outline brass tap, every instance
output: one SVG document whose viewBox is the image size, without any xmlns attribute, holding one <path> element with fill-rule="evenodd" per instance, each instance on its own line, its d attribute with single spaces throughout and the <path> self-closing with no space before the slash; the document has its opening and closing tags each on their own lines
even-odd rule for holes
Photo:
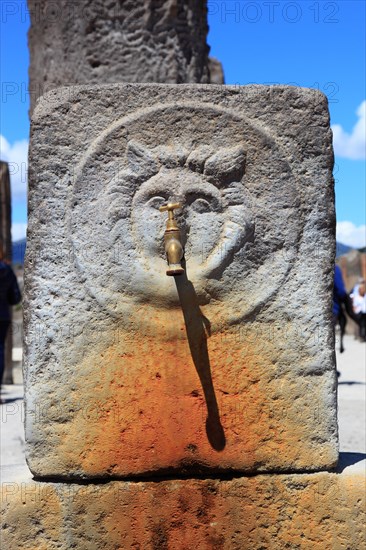
<svg viewBox="0 0 366 550">
<path fill-rule="evenodd" d="M 168 266 L 166 273 L 169 276 L 174 276 L 184 274 L 184 268 L 180 265 L 184 254 L 181 238 L 180 230 L 174 217 L 174 209 L 181 208 L 180 203 L 169 203 L 159 208 L 160 212 L 168 211 L 168 218 L 164 235 L 165 250 L 167 258 Z"/>
</svg>

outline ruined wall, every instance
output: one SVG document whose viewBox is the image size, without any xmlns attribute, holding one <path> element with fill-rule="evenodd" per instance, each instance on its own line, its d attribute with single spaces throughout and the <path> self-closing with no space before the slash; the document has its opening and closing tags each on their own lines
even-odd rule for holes
<svg viewBox="0 0 366 550">
<path fill-rule="evenodd" d="M 344 279 L 345 286 L 348 292 L 351 292 L 354 287 L 359 281 L 361 278 L 366 280 L 366 253 L 356 250 L 352 250 L 348 252 L 348 253 L 337 258 L 337 263 L 340 267 L 342 271 L 343 281 Z"/>
<path fill-rule="evenodd" d="M 11 261 L 11 193 L 9 169 L 7 162 L 0 161 L 0 241 L 4 250 L 5 258 L 9 261 Z"/>
<path fill-rule="evenodd" d="M 80 0 L 73 2 L 62 0 L 55 2 L 48 0 L 27 0 L 31 16 L 31 27 L 29 32 L 31 113 L 37 98 L 44 93 L 56 87 L 80 84 L 99 84 L 123 82 L 210 83 L 209 59 L 206 38 L 208 30 L 206 1 L 184 0 L 113 0 L 107 3 L 103 0 Z M 220 68 L 216 59 L 213 63 L 214 83 L 220 79 Z"/>
<path fill-rule="evenodd" d="M 6 162 L 0 161 L 0 241 L 7 261 L 11 261 L 12 255 L 11 228 L 11 196 L 10 177 L 8 164 Z M 11 384 L 13 382 L 12 369 L 12 332 L 10 329 L 6 338 L 5 351 L 5 370 L 3 376 L 3 383 Z"/>
</svg>

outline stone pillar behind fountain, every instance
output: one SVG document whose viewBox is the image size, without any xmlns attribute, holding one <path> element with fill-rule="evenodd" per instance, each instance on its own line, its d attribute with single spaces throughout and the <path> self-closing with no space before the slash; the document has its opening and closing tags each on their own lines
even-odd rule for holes
<svg viewBox="0 0 366 550">
<path fill-rule="evenodd" d="M 11 196 L 10 177 L 8 164 L 6 162 L 0 161 L 0 242 L 4 251 L 5 259 L 11 263 L 12 255 L 11 228 Z M 9 384 L 13 384 L 12 365 L 12 330 L 9 330 L 6 340 L 5 349 L 5 370 L 3 376 L 3 383 Z"/>
<path fill-rule="evenodd" d="M 83 84 L 101 84 L 121 82 L 210 83 L 210 69 L 213 73 L 212 79 L 216 83 L 223 83 L 222 66 L 217 60 L 208 60 L 209 46 L 205 43 L 208 30 L 206 1 L 172 0 L 157 2 L 153 0 L 113 0 L 107 3 L 103 0 L 79 0 L 75 2 L 61 0 L 57 3 L 49 0 L 27 0 L 32 21 L 29 33 L 29 44 L 31 57 L 30 80 L 31 113 L 38 97 L 56 87 Z"/>
<path fill-rule="evenodd" d="M 29 231 L 26 264 L 26 430 L 29 466 L 34 474 L 68 479 L 135 476 L 170 473 L 306 471 L 332 468 L 337 462 L 336 383 L 331 312 L 334 245 L 333 155 L 326 98 L 317 91 L 290 87 L 245 87 L 141 85 L 78 87 L 71 99 L 64 88 L 45 95 L 32 117 Z M 181 201 L 183 208 L 176 217 L 185 237 L 186 277 L 167 277 L 163 238 L 165 218 L 157 208 L 168 200 Z"/>
</svg>

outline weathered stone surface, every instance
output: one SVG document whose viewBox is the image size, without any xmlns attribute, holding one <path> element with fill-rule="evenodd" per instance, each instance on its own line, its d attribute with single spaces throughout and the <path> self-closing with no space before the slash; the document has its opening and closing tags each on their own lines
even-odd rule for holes
<svg viewBox="0 0 366 550">
<path fill-rule="evenodd" d="M 255 471 L 313 470 L 333 466 L 337 461 L 336 387 L 331 314 L 334 243 L 333 157 L 326 99 L 318 91 L 288 87 L 250 87 L 142 85 L 116 85 L 99 87 L 79 87 L 69 99 L 67 89 L 51 92 L 40 100 L 32 120 L 29 235 L 26 264 L 26 431 L 29 465 L 37 476 L 89 477 L 142 475 L 149 472 L 226 470 Z M 169 199 L 179 200 L 184 207 L 177 216 L 185 239 L 186 277 L 167 277 L 163 240 L 166 214 L 159 213 L 158 206 Z"/>
<path fill-rule="evenodd" d="M 31 26 L 29 30 L 31 113 L 38 97 L 56 87 L 83 84 L 101 84 L 121 82 L 202 83 L 211 82 L 208 57 L 209 49 L 206 40 L 208 30 L 206 1 L 180 0 L 112 0 L 79 0 L 75 3 L 68 0 L 27 0 L 31 17 Z M 215 67 L 213 81 L 217 84 Z"/>
<path fill-rule="evenodd" d="M 228 480 L 177 480 L 154 482 L 132 482 L 116 481 L 98 485 L 62 484 L 29 481 L 7 482 L 2 483 L 3 521 L 2 542 L 5 549 L 47 550 L 76 548 L 84 550 L 103 549 L 185 550 L 189 548 L 235 550 L 295 549 L 304 550 L 359 550 L 365 547 L 365 463 L 354 466 L 341 473 L 325 473 L 282 475 L 264 475 Z"/>
</svg>

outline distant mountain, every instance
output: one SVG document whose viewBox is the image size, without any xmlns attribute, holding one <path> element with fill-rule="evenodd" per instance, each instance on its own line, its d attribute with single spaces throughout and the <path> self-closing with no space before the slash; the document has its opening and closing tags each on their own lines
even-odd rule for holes
<svg viewBox="0 0 366 550">
<path fill-rule="evenodd" d="M 22 239 L 12 243 L 12 263 L 15 265 L 19 264 L 24 265 L 24 259 L 26 247 L 26 238 Z"/>
<path fill-rule="evenodd" d="M 336 245 L 336 257 L 346 254 L 351 250 L 353 249 L 353 248 L 347 245 L 345 245 L 339 242 L 337 242 Z"/>
</svg>

